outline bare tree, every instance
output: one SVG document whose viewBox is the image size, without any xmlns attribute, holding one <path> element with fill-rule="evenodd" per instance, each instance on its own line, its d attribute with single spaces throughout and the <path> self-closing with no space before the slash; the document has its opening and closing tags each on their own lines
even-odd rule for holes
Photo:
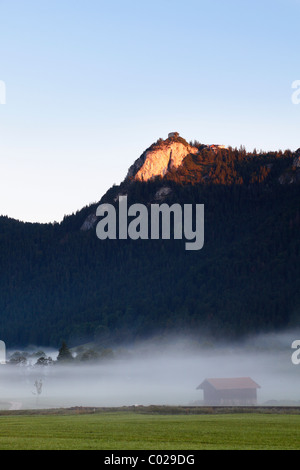
<svg viewBox="0 0 300 470">
<path fill-rule="evenodd" d="M 38 402 L 39 396 L 40 396 L 42 392 L 42 389 L 43 383 L 41 379 L 40 380 L 36 380 L 34 383 L 35 390 L 36 391 L 32 392 L 35 396 L 36 394 L 36 403 L 38 406 Z"/>
</svg>

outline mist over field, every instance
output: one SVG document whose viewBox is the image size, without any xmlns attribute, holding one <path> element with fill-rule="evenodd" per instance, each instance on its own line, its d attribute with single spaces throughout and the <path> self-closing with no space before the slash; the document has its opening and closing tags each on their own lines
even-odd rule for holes
<svg viewBox="0 0 300 470">
<path fill-rule="evenodd" d="M 26 364 L 9 364 L 9 358 L 13 351 L 7 351 L 7 365 L 0 365 L 0 409 L 22 409 L 85 406 L 103 407 L 141 405 L 202 405 L 203 391 L 195 389 L 206 378 L 237 377 L 249 376 L 262 387 L 257 391 L 258 405 L 300 405 L 300 365 L 293 364 L 291 358 L 294 351 L 291 347 L 293 341 L 300 338 L 300 332 L 291 331 L 278 334 L 269 334 L 252 337 L 242 343 L 223 344 L 205 339 L 196 341 L 188 338 L 175 338 L 151 340 L 132 345 L 124 345 L 114 348 L 112 357 L 95 361 L 75 361 L 71 364 L 61 364 L 56 361 L 58 352 L 40 348 L 55 361 L 50 365 L 36 365 L 36 358 L 28 360 Z M 42 382 L 41 394 L 37 393 L 35 381 Z"/>
</svg>

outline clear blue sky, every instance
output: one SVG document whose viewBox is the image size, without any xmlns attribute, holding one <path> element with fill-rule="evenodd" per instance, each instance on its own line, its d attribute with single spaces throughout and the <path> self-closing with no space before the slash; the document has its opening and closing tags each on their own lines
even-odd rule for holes
<svg viewBox="0 0 300 470">
<path fill-rule="evenodd" d="M 112 184 L 121 182 L 132 162 L 154 141 L 172 131 L 177 131 L 188 140 L 196 139 L 203 143 L 221 143 L 234 146 L 245 145 L 247 149 L 273 150 L 300 147 L 300 105 L 291 104 L 292 82 L 300 79 L 299 40 L 300 0 L 114 0 L 0 0 L 0 79 L 6 83 L 6 104 L 0 104 L 0 214 L 27 221 L 52 222 L 98 200 Z"/>
</svg>

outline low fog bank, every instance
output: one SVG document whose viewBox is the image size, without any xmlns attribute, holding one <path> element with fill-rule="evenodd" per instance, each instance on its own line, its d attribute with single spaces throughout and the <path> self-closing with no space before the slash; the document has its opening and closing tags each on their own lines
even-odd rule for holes
<svg viewBox="0 0 300 470">
<path fill-rule="evenodd" d="M 100 407 L 142 405 L 203 405 L 203 391 L 195 389 L 205 378 L 250 377 L 261 386 L 257 393 L 258 405 L 300 405 L 300 365 L 293 365 L 291 358 L 293 351 L 291 345 L 293 341 L 300 338 L 300 332 L 288 331 L 280 334 L 267 334 L 249 338 L 241 343 L 221 344 L 205 338 L 200 340 L 183 337 L 158 338 L 132 345 L 124 345 L 113 348 L 110 354 L 95 360 L 90 360 L 58 363 L 57 358 L 58 351 L 48 350 L 40 347 L 35 350 L 43 350 L 47 358 L 51 357 L 53 361 L 39 366 L 36 360 L 38 355 L 32 350 L 26 363 L 9 363 L 14 351 L 7 351 L 7 365 L 0 365 L 0 409 L 23 409 L 86 406 Z M 75 358 L 79 350 L 75 348 L 71 350 Z M 90 350 L 91 345 L 85 347 Z"/>
</svg>

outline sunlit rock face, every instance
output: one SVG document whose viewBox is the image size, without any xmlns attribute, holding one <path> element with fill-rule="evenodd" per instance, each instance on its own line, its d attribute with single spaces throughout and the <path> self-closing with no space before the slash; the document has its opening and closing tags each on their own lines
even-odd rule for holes
<svg viewBox="0 0 300 470">
<path fill-rule="evenodd" d="M 159 141 L 151 147 L 138 159 L 134 163 L 130 168 L 128 172 L 127 178 L 137 181 L 147 181 L 157 176 L 164 177 L 168 170 L 169 170 L 178 168 L 182 163 L 185 157 L 190 154 L 194 154 L 198 153 L 198 149 L 188 144 L 182 139 L 181 139 L 176 135 L 168 138 L 168 139 Z"/>
<path fill-rule="evenodd" d="M 145 182 L 157 176 L 163 177 L 168 171 L 178 169 L 187 155 L 192 154 L 196 154 L 199 152 L 198 148 L 188 144 L 188 142 L 181 138 L 177 132 L 171 132 L 166 140 L 160 139 L 149 147 L 130 167 L 124 182 L 129 182 L 140 181 Z M 97 221 L 96 212 L 92 212 L 85 220 L 81 227 L 81 231 L 87 231 L 94 227 Z M 162 201 L 171 191 L 169 187 L 164 187 L 155 194 L 155 200 Z M 114 198 L 114 202 L 117 202 L 120 196 L 128 195 L 122 189 Z"/>
</svg>

